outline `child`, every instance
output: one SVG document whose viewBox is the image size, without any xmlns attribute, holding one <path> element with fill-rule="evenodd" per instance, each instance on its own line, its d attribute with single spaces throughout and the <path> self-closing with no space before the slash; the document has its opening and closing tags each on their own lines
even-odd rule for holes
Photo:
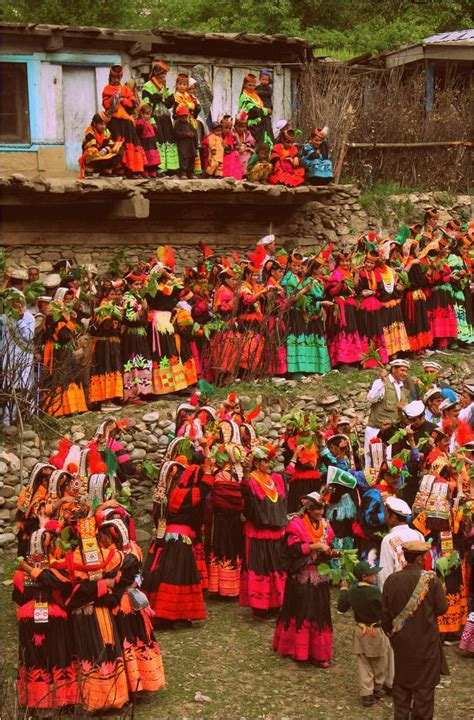
<svg viewBox="0 0 474 720">
<path fill-rule="evenodd" d="M 252 182 L 261 182 L 266 184 L 269 176 L 272 171 L 272 165 L 269 160 L 270 150 L 270 145 L 263 143 L 257 146 L 256 151 L 249 159 L 247 167 L 247 179 Z"/>
<path fill-rule="evenodd" d="M 255 144 L 255 139 L 248 129 L 247 124 L 247 114 L 241 111 L 236 115 L 234 130 L 238 143 L 239 159 L 242 167 L 243 177 L 247 175 L 248 162 L 254 150 Z"/>
<path fill-rule="evenodd" d="M 208 149 L 208 158 L 206 172 L 209 177 L 223 177 L 224 142 L 222 136 L 222 125 L 218 122 L 212 122 L 212 129 L 205 139 L 205 143 Z"/>
<path fill-rule="evenodd" d="M 311 135 L 307 143 L 304 144 L 301 155 L 302 163 L 305 169 L 306 180 L 312 185 L 328 185 L 333 179 L 333 168 L 331 160 L 329 158 L 329 151 L 328 144 L 326 139 L 328 128 L 326 127 L 322 129 L 316 128 Z"/>
<path fill-rule="evenodd" d="M 381 568 L 372 566 L 366 561 L 360 561 L 355 566 L 353 571 L 357 581 L 348 591 L 347 581 L 342 581 L 340 594 L 338 600 L 338 612 L 345 612 L 352 606 L 356 623 L 353 641 L 353 650 L 356 655 L 360 692 L 363 707 L 370 707 L 378 700 L 384 697 L 385 693 L 382 687 L 385 680 L 385 671 L 389 646 L 387 638 L 381 628 L 381 622 L 382 596 L 377 586 L 377 574 Z"/>
<path fill-rule="evenodd" d="M 266 136 L 270 140 L 272 145 L 275 143 L 271 120 L 271 115 L 273 111 L 272 86 L 272 80 L 271 71 L 264 69 L 260 71 L 259 78 L 259 83 L 256 87 L 256 92 L 263 102 L 263 107 L 270 111 L 263 121 L 264 123 Z"/>
<path fill-rule="evenodd" d="M 198 148 L 197 137 L 197 133 L 189 121 L 189 109 L 184 105 L 179 105 L 176 110 L 177 119 L 174 125 L 174 129 L 178 147 L 179 161 L 180 165 L 179 178 L 185 178 L 196 179 L 194 172 L 194 166 L 196 153 Z"/>
<path fill-rule="evenodd" d="M 160 155 L 157 146 L 156 126 L 152 119 L 152 107 L 148 104 L 141 104 L 138 109 L 139 117 L 136 123 L 137 133 L 146 156 L 144 172 L 144 176 L 157 177 L 157 169 L 161 162 Z"/>
<path fill-rule="evenodd" d="M 295 187 L 304 183 L 304 168 L 300 166 L 297 147 L 294 142 L 295 136 L 295 132 L 291 129 L 282 131 L 281 143 L 274 144 L 270 159 L 273 165 L 273 171 L 269 178 L 270 184 L 282 184 L 291 187 Z"/>
</svg>

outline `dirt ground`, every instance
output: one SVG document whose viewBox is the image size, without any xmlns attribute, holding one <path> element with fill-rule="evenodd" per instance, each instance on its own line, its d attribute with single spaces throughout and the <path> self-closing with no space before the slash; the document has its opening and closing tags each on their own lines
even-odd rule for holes
<svg viewBox="0 0 474 720">
<path fill-rule="evenodd" d="M 351 649 L 353 622 L 351 614 L 341 615 L 334 610 L 337 594 L 336 590 L 332 592 L 334 633 L 334 662 L 328 671 L 278 657 L 271 649 L 273 623 L 254 621 L 249 610 L 240 608 L 233 601 L 215 600 L 207 601 L 208 619 L 189 628 L 172 631 L 158 631 L 157 636 L 164 659 L 167 684 L 164 690 L 141 700 L 127 716 L 136 720 L 193 720 L 197 718 L 225 720 L 248 720 L 351 719 L 389 720 L 392 716 L 390 699 L 386 699 L 370 709 L 362 708 L 358 695 L 356 671 Z M 461 655 L 456 647 L 446 647 L 451 676 L 443 678 L 436 694 L 436 719 L 470 720 L 472 716 L 472 660 Z M 0 629 L 4 670 L 13 678 L 17 656 L 15 616 L 11 600 L 11 586 L 0 585 Z"/>
</svg>

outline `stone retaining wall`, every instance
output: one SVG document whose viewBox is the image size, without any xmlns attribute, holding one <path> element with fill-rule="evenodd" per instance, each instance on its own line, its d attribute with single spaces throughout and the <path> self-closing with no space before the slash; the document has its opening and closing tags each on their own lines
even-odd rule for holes
<svg viewBox="0 0 474 720">
<path fill-rule="evenodd" d="M 339 245 L 351 243 L 365 230 L 385 228 L 387 233 L 397 228 L 401 219 L 412 222 L 421 219 L 427 206 L 439 205 L 439 193 L 394 196 L 386 198 L 382 218 L 375 208 L 368 212 L 360 205 L 360 190 L 352 185 L 332 186 L 328 189 L 298 188 L 293 193 L 288 189 L 253 185 L 253 189 L 238 188 L 238 184 L 215 181 L 218 187 L 211 187 L 212 181 L 188 181 L 194 187 L 187 190 L 177 181 L 161 181 L 161 190 L 153 190 L 145 181 L 133 191 L 119 185 L 87 186 L 87 180 L 78 188 L 70 181 L 71 187 L 52 186 L 44 190 L 39 203 L 39 190 L 28 187 L 18 196 L 10 196 L 16 184 L 6 185 L 4 193 L 7 197 L 3 223 L 3 240 L 10 263 L 25 266 L 39 263 L 45 272 L 60 258 L 72 258 L 79 264 L 95 263 L 100 270 L 106 270 L 113 257 L 121 250 L 126 250 L 131 263 L 155 252 L 159 244 L 171 244 L 175 250 L 178 270 L 195 263 L 198 258 L 197 244 L 201 240 L 218 252 L 227 253 L 232 249 L 242 253 L 254 248 L 258 238 L 270 232 L 276 233 L 278 245 L 291 249 L 314 250 L 331 241 Z M 450 208 L 441 208 L 441 223 L 452 216 L 465 220 L 471 214 L 471 198 L 466 195 L 456 196 Z M 145 216 L 141 216 L 135 203 L 148 205 Z"/>
</svg>

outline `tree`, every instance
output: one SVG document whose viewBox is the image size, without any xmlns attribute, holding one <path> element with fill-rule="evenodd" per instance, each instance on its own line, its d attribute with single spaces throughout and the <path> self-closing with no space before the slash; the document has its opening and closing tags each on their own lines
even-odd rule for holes
<svg viewBox="0 0 474 720">
<path fill-rule="evenodd" d="M 377 52 L 416 42 L 433 33 L 473 27 L 473 0 L 232 0 L 160 0 L 3 0 L 0 18 L 6 21 L 131 28 L 174 27 L 189 30 L 223 32 L 243 32 L 296 35 L 323 46 L 328 54 L 355 55 L 366 52 Z"/>
</svg>

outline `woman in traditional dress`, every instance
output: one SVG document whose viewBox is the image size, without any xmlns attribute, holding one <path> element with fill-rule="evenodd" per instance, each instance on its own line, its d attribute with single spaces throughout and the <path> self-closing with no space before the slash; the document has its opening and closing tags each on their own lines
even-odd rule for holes
<svg viewBox="0 0 474 720">
<path fill-rule="evenodd" d="M 297 513 L 301 508 L 301 499 L 310 492 L 319 491 L 321 484 L 321 473 L 317 467 L 319 455 L 317 445 L 312 436 L 311 431 L 305 429 L 304 419 L 297 432 L 288 436 L 285 440 L 286 447 L 291 452 L 291 456 L 285 467 L 285 472 L 288 477 L 288 514 Z"/>
<path fill-rule="evenodd" d="M 268 179 L 271 184 L 282 184 L 291 187 L 296 187 L 303 184 L 305 178 L 304 169 L 300 164 L 300 160 L 298 155 L 298 151 L 294 143 L 295 135 L 293 130 L 285 130 L 282 134 L 281 141 L 275 144 L 272 149 L 270 157 L 270 161 L 273 166 L 273 171 Z"/>
<path fill-rule="evenodd" d="M 148 340 L 152 350 L 153 372 L 152 370 L 153 391 L 156 395 L 160 395 L 181 390 L 188 386 L 188 381 L 179 352 L 177 345 L 176 330 L 171 320 L 179 299 L 183 286 L 182 281 L 173 274 L 174 260 L 171 248 L 167 248 L 170 252 L 166 265 L 158 261 L 152 268 L 147 280 L 145 298 L 149 307 Z M 192 356 L 189 360 L 191 366 L 195 365 Z M 188 376 L 193 370 L 190 366 Z"/>
<path fill-rule="evenodd" d="M 118 607 L 123 589 L 119 584 L 121 570 L 124 562 L 124 554 L 114 548 L 102 546 L 100 536 L 97 532 L 95 518 L 87 517 L 78 521 L 79 545 L 65 562 L 73 583 L 73 590 L 67 601 L 78 669 L 78 690 L 80 699 L 89 713 L 122 707 L 130 700 L 120 639 L 112 611 Z"/>
<path fill-rule="evenodd" d="M 122 648 L 129 692 L 131 696 L 144 692 L 155 692 L 164 687 L 165 683 L 163 664 L 159 647 L 154 636 L 147 597 L 139 590 L 140 576 L 141 551 L 137 543 L 131 543 L 127 526 L 121 518 L 117 517 L 105 520 L 100 526 L 100 546 L 106 550 L 116 549 L 124 552 L 124 559 L 121 570 L 121 577 L 116 589 L 120 595 L 120 604 L 112 610 Z"/>
<path fill-rule="evenodd" d="M 118 306 L 119 296 L 118 292 L 113 286 L 103 298 L 95 311 L 90 331 L 93 338 L 91 372 L 89 384 L 89 404 L 96 404 L 100 407 L 100 403 L 110 400 L 120 401 L 123 397 L 123 385 L 121 347 L 122 309 Z"/>
<path fill-rule="evenodd" d="M 457 323 L 457 340 L 462 343 L 469 344 L 474 343 L 474 332 L 472 322 L 472 316 L 470 292 L 465 293 L 469 288 L 471 273 L 470 267 L 467 261 L 468 257 L 464 258 L 460 249 L 464 244 L 460 242 L 457 247 L 453 248 L 447 259 L 447 264 L 451 269 L 451 284 L 453 292 L 454 307 Z"/>
<path fill-rule="evenodd" d="M 281 284 L 285 271 L 282 265 L 276 260 L 270 260 L 265 265 L 262 272 L 262 279 L 268 291 L 263 301 L 264 312 L 268 320 L 265 335 L 265 344 L 263 355 L 269 359 L 267 370 L 270 375 L 284 376 L 288 369 L 286 357 L 286 336 L 285 315 L 288 309 L 285 290 Z"/>
<path fill-rule="evenodd" d="M 141 103 L 137 110 L 139 115 L 136 124 L 137 133 L 145 154 L 145 160 L 144 175 L 147 177 L 157 177 L 157 173 L 161 162 L 160 154 L 157 148 L 156 123 L 152 122 L 152 109 L 149 103 Z"/>
<path fill-rule="evenodd" d="M 21 490 L 17 502 L 17 507 L 16 520 L 18 531 L 17 537 L 18 543 L 18 556 L 25 557 L 29 549 L 29 543 L 31 535 L 39 528 L 39 510 L 42 504 L 46 502 L 48 490 L 49 478 L 56 468 L 52 464 L 37 462 L 32 470 L 27 485 Z"/>
<path fill-rule="evenodd" d="M 201 579 L 193 549 L 193 543 L 202 523 L 202 504 L 213 483 L 213 479 L 209 472 L 211 468 L 207 459 L 204 463 L 203 470 L 197 465 L 188 465 L 185 457 L 179 455 L 176 461 L 165 462 L 162 467 L 154 494 L 153 516 L 155 523 L 154 537 L 145 562 L 144 570 L 143 589 L 147 594 L 156 617 L 164 624 L 173 626 L 176 621 L 190 622 L 206 618 Z"/>
<path fill-rule="evenodd" d="M 443 241 L 434 241 L 426 246 L 419 256 L 428 269 L 427 276 L 429 283 L 429 287 L 426 291 L 427 299 L 428 313 L 433 339 L 435 346 L 442 349 L 447 347 L 449 342 L 453 342 L 457 337 L 458 328 L 454 306 L 453 289 L 451 283 L 451 269 L 446 261 L 446 249 Z"/>
<path fill-rule="evenodd" d="M 335 268 L 326 282 L 326 292 L 333 302 L 332 306 L 328 307 L 326 328 L 327 334 L 327 341 L 331 365 L 336 368 L 338 364 L 355 364 L 361 361 L 362 351 L 357 322 L 357 302 L 355 296 L 355 278 L 351 268 L 352 252 L 348 249 L 344 249 L 337 254 Z"/>
<path fill-rule="evenodd" d="M 31 537 L 26 560 L 22 560 L 13 577 L 13 600 L 16 605 L 19 631 L 19 656 L 17 682 L 18 701 L 22 707 L 39 709 L 58 709 L 80 702 L 66 603 L 72 588 L 67 572 L 60 571 L 54 563 L 50 563 L 50 554 L 54 557 L 54 532 L 43 528 L 34 531 Z"/>
<path fill-rule="evenodd" d="M 151 104 L 152 110 L 152 115 L 155 126 L 159 153 L 161 162 L 159 168 L 160 173 L 173 174 L 179 170 L 179 157 L 170 112 L 174 105 L 175 101 L 173 93 L 166 85 L 166 75 L 169 70 L 169 65 L 161 59 L 153 63 L 150 79 L 142 86 L 142 102 Z"/>
<path fill-rule="evenodd" d="M 177 114 L 178 107 L 186 107 L 189 112 L 188 121 L 196 131 L 199 139 L 200 124 L 197 119 L 201 111 L 201 107 L 197 99 L 189 91 L 189 74 L 182 72 L 177 74 L 176 87 L 174 95 L 174 106 L 173 111 L 175 118 Z M 202 171 L 199 147 L 196 151 L 194 163 L 194 175 L 201 175 Z"/>
<path fill-rule="evenodd" d="M 152 373 L 152 357 L 147 338 L 147 320 L 148 306 L 146 300 L 141 297 L 141 291 L 143 287 L 145 276 L 139 273 L 133 272 L 126 275 L 127 289 L 122 298 L 123 318 L 123 330 L 121 347 L 123 370 L 124 402 L 140 405 L 146 403 L 141 397 L 153 394 Z"/>
<path fill-rule="evenodd" d="M 102 102 L 107 114 L 110 118 L 108 129 L 114 141 L 122 141 L 124 148 L 121 163 L 124 174 L 133 177 L 141 177 L 144 170 L 145 156 L 136 131 L 133 113 L 139 103 L 135 94 L 127 83 L 122 84 L 123 66 L 115 65 L 110 68 L 109 75 L 109 82 L 102 91 Z"/>
<path fill-rule="evenodd" d="M 284 533 L 287 522 L 287 504 L 285 482 L 280 474 L 270 472 L 270 461 L 275 455 L 275 449 L 270 446 L 254 447 L 251 458 L 244 461 L 243 466 L 242 492 L 244 499 L 244 508 L 243 513 L 246 519 L 244 530 L 245 550 L 242 566 L 240 595 L 239 602 L 241 606 L 251 607 L 255 616 L 264 618 L 281 607 L 286 577 L 285 565 L 283 553 L 284 545 Z"/>
<path fill-rule="evenodd" d="M 382 281 L 376 266 L 379 260 L 378 252 L 368 251 L 363 266 L 360 272 L 358 281 L 356 285 L 356 292 L 360 300 L 358 318 L 359 335 L 361 342 L 361 352 L 366 356 L 363 363 L 363 368 L 377 367 L 380 362 L 384 364 L 388 363 L 388 356 L 383 327 L 382 306 L 380 301 L 383 291 Z M 376 354 L 377 358 L 370 356 Z"/>
<path fill-rule="evenodd" d="M 425 290 L 430 285 L 427 276 L 427 267 L 415 255 L 418 248 L 418 243 L 412 243 L 409 254 L 404 264 L 404 270 L 407 274 L 409 284 L 404 293 L 402 304 L 402 311 L 411 352 L 421 353 L 427 348 L 431 347 L 433 340 L 430 324 L 428 317 L 427 300 Z"/>
<path fill-rule="evenodd" d="M 288 328 L 286 344 L 287 354 L 288 373 L 299 375 L 318 373 L 323 374 L 331 369 L 330 361 L 324 334 L 324 327 L 322 319 L 322 308 L 330 303 L 323 300 L 324 287 L 318 278 L 318 268 L 316 264 L 312 263 L 306 267 L 298 258 L 298 264 L 291 264 L 281 282 L 286 292 L 290 307 L 288 315 Z"/>
<path fill-rule="evenodd" d="M 218 275 L 218 286 L 215 292 L 212 307 L 213 311 L 218 318 L 226 322 L 227 327 L 215 333 L 211 338 L 211 358 L 210 363 L 213 370 L 213 376 L 219 381 L 227 375 L 234 375 L 238 370 L 239 358 L 235 348 L 237 340 L 236 331 L 233 326 L 232 320 L 237 308 L 237 297 L 236 293 L 237 281 L 237 276 L 231 268 L 223 268 Z"/>
<path fill-rule="evenodd" d="M 114 169 L 120 165 L 125 149 L 123 140 L 113 140 L 110 131 L 107 127 L 108 117 L 105 113 L 98 113 L 93 116 L 90 126 L 86 129 L 82 144 L 82 155 L 79 161 L 80 171 L 80 177 L 87 177 L 95 173 L 102 175 L 109 176 L 113 174 Z"/>
<path fill-rule="evenodd" d="M 318 492 L 312 492 L 306 499 L 303 511 L 289 522 L 285 535 L 286 546 L 289 557 L 289 566 L 283 605 L 278 618 L 273 641 L 273 648 L 279 655 L 289 656 L 298 661 L 308 661 L 323 668 L 328 668 L 332 657 L 332 625 L 330 605 L 330 580 L 328 575 L 319 574 L 318 565 L 328 562 L 333 554 L 331 547 L 334 535 L 328 522 L 324 517 L 324 503 Z"/>
<path fill-rule="evenodd" d="M 262 356 L 264 345 L 262 330 L 263 315 L 261 305 L 261 301 L 268 291 L 258 283 L 258 275 L 257 268 L 250 264 L 243 267 L 242 280 L 237 293 L 237 322 L 240 333 L 237 337 L 237 344 L 236 351 L 240 358 L 239 365 L 243 375 L 251 376 L 261 371 Z"/>
<path fill-rule="evenodd" d="M 384 262 L 382 259 L 379 263 L 378 269 L 382 283 L 382 291 L 380 296 L 380 300 L 382 305 L 382 314 L 383 332 L 388 355 L 389 359 L 395 356 L 400 352 L 406 352 L 410 350 L 410 346 L 403 318 L 402 309 L 402 297 L 404 288 L 390 262 Z"/>
<path fill-rule="evenodd" d="M 255 139 L 256 144 L 267 143 L 272 147 L 273 141 L 266 132 L 264 119 L 272 115 L 272 109 L 264 107 L 264 102 L 256 92 L 257 80 L 255 75 L 249 73 L 244 79 L 241 94 L 239 99 L 238 112 L 246 112 L 248 128 Z"/>
<path fill-rule="evenodd" d="M 208 573 L 209 577 L 209 592 L 224 597 L 238 597 L 240 592 L 240 578 L 243 549 L 243 527 L 241 515 L 244 506 L 239 477 L 233 457 L 237 443 L 232 441 L 237 440 L 240 445 L 240 435 L 235 422 L 223 421 L 226 426 L 231 427 L 234 434 L 227 438 L 228 442 L 221 445 L 216 443 L 216 448 L 213 454 L 216 470 L 210 496 L 210 503 L 212 511 L 210 520 L 208 553 L 209 557 Z"/>
<path fill-rule="evenodd" d="M 79 328 L 75 321 L 76 313 L 72 308 L 74 297 L 73 291 L 65 288 L 59 288 L 55 293 L 52 305 L 52 314 L 47 317 L 45 332 L 45 344 L 43 358 L 44 367 L 47 373 L 45 380 L 46 391 L 44 401 L 45 410 L 50 415 L 58 417 L 87 411 L 87 407 L 82 379 L 82 370 L 76 357 L 77 353 L 76 340 L 79 332 Z"/>
</svg>

